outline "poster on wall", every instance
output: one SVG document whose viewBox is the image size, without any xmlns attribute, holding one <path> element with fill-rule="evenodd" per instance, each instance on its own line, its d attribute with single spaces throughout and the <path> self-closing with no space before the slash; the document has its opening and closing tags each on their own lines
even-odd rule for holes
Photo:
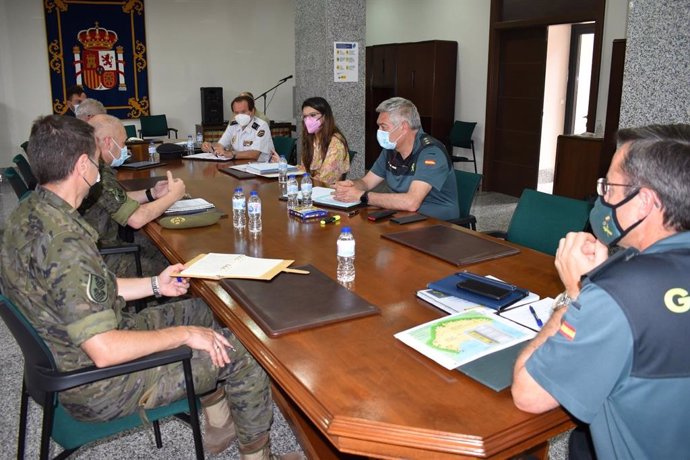
<svg viewBox="0 0 690 460">
<path fill-rule="evenodd" d="M 87 96 L 103 103 L 108 113 L 121 119 L 139 118 L 150 113 L 147 70 L 147 52 L 145 36 L 144 0 L 115 1 L 111 0 L 44 0 L 44 9 L 52 97 L 51 104 L 55 114 L 65 114 L 69 109 L 67 105 L 67 93 L 70 87 L 81 84 Z"/>
<path fill-rule="evenodd" d="M 358 46 L 357 42 L 334 42 L 334 82 L 358 82 Z"/>
</svg>

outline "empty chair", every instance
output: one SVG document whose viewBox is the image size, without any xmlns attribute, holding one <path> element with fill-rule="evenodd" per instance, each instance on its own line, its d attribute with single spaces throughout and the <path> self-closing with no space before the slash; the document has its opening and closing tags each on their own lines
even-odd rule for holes
<svg viewBox="0 0 690 460">
<path fill-rule="evenodd" d="M 13 159 L 27 186 L 30 190 L 34 190 L 37 184 L 37 180 L 31 169 L 30 165 L 27 159 L 21 154 L 17 154 Z"/>
<path fill-rule="evenodd" d="M 273 143 L 276 153 L 280 156 L 284 156 L 287 160 L 289 164 L 296 164 L 296 139 L 291 137 L 285 136 L 274 136 L 272 139 Z"/>
<path fill-rule="evenodd" d="M 472 136 L 474 130 L 476 126 L 476 122 L 465 122 L 456 120 L 453 125 L 450 134 L 450 142 L 452 146 L 471 150 L 472 158 L 461 156 L 456 156 L 451 153 L 451 158 L 453 162 L 469 162 L 473 163 L 475 173 L 477 173 L 476 157 L 475 154 L 474 143 Z"/>
<path fill-rule="evenodd" d="M 476 218 L 469 213 L 475 196 L 481 181 L 483 175 L 464 171 L 455 170 L 455 174 L 458 193 L 459 217 L 450 221 L 450 222 L 476 231 Z"/>
<path fill-rule="evenodd" d="M 142 116 L 140 119 L 141 126 L 140 133 L 140 138 L 149 137 L 153 137 L 166 136 L 170 139 L 170 133 L 174 131 L 176 139 L 178 136 L 178 130 L 173 128 L 169 128 L 166 115 L 154 115 L 150 116 Z"/>
<path fill-rule="evenodd" d="M 8 167 L 3 170 L 3 175 L 5 179 L 9 182 L 17 197 L 21 200 L 31 192 L 20 175 L 14 167 Z"/>
<path fill-rule="evenodd" d="M 569 232 L 583 231 L 587 228 L 592 204 L 585 201 L 549 194 L 530 189 L 525 189 L 522 194 L 509 224 L 507 233 L 503 234 L 496 232 L 489 233 L 495 236 L 503 236 L 507 240 L 548 254 L 555 255 L 559 241 L 563 237 Z"/>
<path fill-rule="evenodd" d="M 137 126 L 129 124 L 131 125 L 124 125 L 124 126 L 126 133 L 127 138 L 131 138 L 136 137 L 136 127 Z"/>
<path fill-rule="evenodd" d="M 182 362 L 185 376 L 187 398 L 162 407 L 146 410 L 146 417 L 152 422 L 157 448 L 162 446 L 158 420 L 167 416 L 176 415 L 189 422 L 192 428 L 197 459 L 204 458 L 198 414 L 190 361 L 193 352 L 186 346 L 149 355 L 136 360 L 108 367 L 99 368 L 92 366 L 69 372 L 59 372 L 51 352 L 36 330 L 16 306 L 8 299 L 0 295 L 0 314 L 20 347 L 24 358 L 24 372 L 20 408 L 17 458 L 23 458 L 24 454 L 29 396 L 43 408 L 43 421 L 40 446 L 40 459 L 48 459 L 51 438 L 65 449 L 57 458 L 65 458 L 83 445 L 141 425 L 142 421 L 139 412 L 107 422 L 81 422 L 71 417 L 60 403 L 57 396 L 60 392 L 100 380 L 177 362 Z"/>
</svg>

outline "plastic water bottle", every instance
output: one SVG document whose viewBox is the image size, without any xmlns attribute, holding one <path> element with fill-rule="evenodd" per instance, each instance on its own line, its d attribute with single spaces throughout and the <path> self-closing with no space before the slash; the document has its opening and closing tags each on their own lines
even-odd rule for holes
<svg viewBox="0 0 690 460">
<path fill-rule="evenodd" d="M 248 225 L 250 233 L 257 233 L 261 232 L 262 228 L 262 216 L 261 201 L 258 195 L 258 191 L 251 191 L 247 206 L 248 218 Z"/>
<path fill-rule="evenodd" d="M 201 147 L 201 146 L 203 143 L 203 132 L 200 130 L 198 130 L 196 134 L 196 140 L 197 146 Z"/>
<path fill-rule="evenodd" d="M 154 143 L 151 139 L 148 149 L 149 159 L 150 162 L 155 162 L 156 160 L 156 148 Z"/>
<path fill-rule="evenodd" d="M 194 153 L 194 147 L 195 149 L 194 143 L 193 136 L 190 134 L 187 139 L 187 146 L 186 144 L 187 150 L 187 154 L 190 155 Z"/>
<path fill-rule="evenodd" d="M 296 179 L 294 175 L 290 175 L 287 181 L 287 203 L 288 209 L 294 209 L 298 207 L 298 184 Z"/>
<path fill-rule="evenodd" d="M 287 194 L 287 190 L 286 186 L 287 182 L 287 161 L 284 156 L 281 155 L 279 161 L 278 167 L 279 173 L 279 183 L 281 196 L 285 195 Z"/>
<path fill-rule="evenodd" d="M 350 227 L 344 227 L 339 236 L 337 242 L 337 256 L 338 262 L 336 275 L 339 283 L 350 283 L 354 281 L 355 277 L 355 268 L 354 264 L 355 254 L 355 241 L 352 233 Z"/>
<path fill-rule="evenodd" d="M 309 174 L 305 173 L 302 178 L 301 183 L 302 205 L 304 207 L 312 207 L 312 181 Z"/>
<path fill-rule="evenodd" d="M 245 196 L 241 187 L 237 187 L 234 192 L 232 201 L 233 207 L 233 228 L 242 230 L 246 225 L 246 203 Z"/>
</svg>

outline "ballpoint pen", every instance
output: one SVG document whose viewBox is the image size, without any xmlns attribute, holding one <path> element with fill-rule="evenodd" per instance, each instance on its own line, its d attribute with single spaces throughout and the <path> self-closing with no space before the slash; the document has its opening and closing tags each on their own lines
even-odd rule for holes
<svg viewBox="0 0 690 460">
<path fill-rule="evenodd" d="M 539 328 L 543 327 L 543 323 L 541 319 L 538 316 L 536 312 L 532 306 L 530 304 L 529 309 L 530 313 L 531 313 L 535 320 L 537 325 Z"/>
</svg>

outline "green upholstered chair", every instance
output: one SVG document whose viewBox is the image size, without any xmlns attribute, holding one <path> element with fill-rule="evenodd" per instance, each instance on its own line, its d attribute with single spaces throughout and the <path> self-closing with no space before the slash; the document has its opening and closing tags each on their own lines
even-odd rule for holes
<svg viewBox="0 0 690 460">
<path fill-rule="evenodd" d="M 284 156 L 287 160 L 289 164 L 296 164 L 296 139 L 291 137 L 285 136 L 276 136 L 272 138 L 273 142 L 276 153 L 280 156 Z"/>
<path fill-rule="evenodd" d="M 509 224 L 508 231 L 503 235 L 494 232 L 490 233 L 494 236 L 505 236 L 506 240 L 549 254 L 555 255 L 560 239 L 570 232 L 582 231 L 587 229 L 589 222 L 589 214 L 592 207 L 591 203 L 584 201 L 545 193 L 526 188 L 522 194 Z"/>
<path fill-rule="evenodd" d="M 26 197 L 31 192 L 20 175 L 14 167 L 8 167 L 3 169 L 3 176 L 10 184 L 12 188 L 16 195 L 20 200 Z"/>
<path fill-rule="evenodd" d="M 27 186 L 30 190 L 34 190 L 37 184 L 37 180 L 35 176 L 27 159 L 21 154 L 17 154 L 13 159 L 13 161 L 17 167 L 23 178 Z"/>
<path fill-rule="evenodd" d="M 465 122 L 456 120 L 453 125 L 450 134 L 450 142 L 452 146 L 471 150 L 472 158 L 461 156 L 456 156 L 451 153 L 451 158 L 453 162 L 469 162 L 473 163 L 475 173 L 477 173 L 476 157 L 475 154 L 474 143 L 472 136 L 474 130 L 476 126 L 476 122 Z"/>
<path fill-rule="evenodd" d="M 126 132 L 127 139 L 137 137 L 136 126 L 134 125 L 128 124 L 130 125 L 124 125 L 124 126 Z"/>
<path fill-rule="evenodd" d="M 455 170 L 455 175 L 458 192 L 459 217 L 450 221 L 450 222 L 476 231 L 476 220 L 475 216 L 471 215 L 470 211 L 473 201 L 482 179 L 483 175 L 459 170 Z"/>
<path fill-rule="evenodd" d="M 154 115 L 150 116 L 142 116 L 140 119 L 141 126 L 140 133 L 140 138 L 166 136 L 170 138 L 171 131 L 175 133 L 175 138 L 178 138 L 178 130 L 173 128 L 169 128 L 166 115 Z"/>
<path fill-rule="evenodd" d="M 182 362 L 184 371 L 187 397 L 169 405 L 146 411 L 146 417 L 152 422 L 157 448 L 162 446 L 158 420 L 171 415 L 179 416 L 189 422 L 193 430 L 196 458 L 203 459 L 204 455 L 198 415 L 198 402 L 195 395 L 190 360 L 193 352 L 186 346 L 149 355 L 133 361 L 103 368 L 90 367 L 68 372 L 62 372 L 58 370 L 50 350 L 34 328 L 16 306 L 4 296 L 0 296 L 0 314 L 20 347 L 24 358 L 24 372 L 20 408 L 20 421 L 17 454 L 18 459 L 24 458 L 28 402 L 29 396 L 43 407 L 43 421 L 40 446 L 40 459 L 48 459 L 51 438 L 65 449 L 57 458 L 65 458 L 83 445 L 141 425 L 142 421 L 138 413 L 108 422 L 94 423 L 81 422 L 71 417 L 60 403 L 57 396 L 59 392 L 97 381 L 177 362 Z"/>
</svg>

